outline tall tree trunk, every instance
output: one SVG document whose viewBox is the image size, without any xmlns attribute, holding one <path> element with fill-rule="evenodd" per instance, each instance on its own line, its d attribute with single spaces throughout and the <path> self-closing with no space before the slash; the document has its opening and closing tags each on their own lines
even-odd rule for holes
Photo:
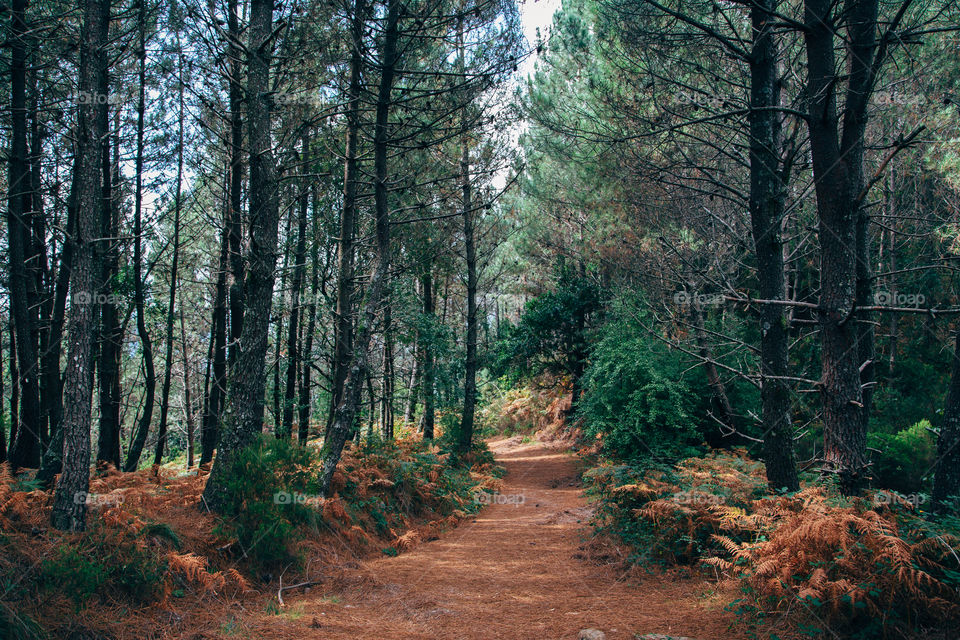
<svg viewBox="0 0 960 640">
<path fill-rule="evenodd" d="M 205 503 L 214 510 L 223 507 L 228 479 L 236 453 L 253 442 L 262 431 L 270 314 L 275 278 L 279 225 L 278 182 L 271 141 L 270 68 L 273 49 L 273 0 L 252 0 L 248 48 L 248 137 L 250 145 L 250 209 L 251 243 L 244 295 L 247 301 L 236 363 L 230 370 L 227 402 L 221 430 L 218 452 L 204 492 Z"/>
<path fill-rule="evenodd" d="M 310 420 L 312 404 L 311 399 L 311 388 L 313 341 L 316 328 L 317 306 L 317 297 L 319 293 L 320 268 L 318 260 L 320 223 L 319 208 L 319 196 L 315 182 L 311 181 L 311 188 L 313 204 L 312 238 L 311 245 L 311 288 L 310 301 L 307 307 L 308 316 L 304 339 L 304 348 L 302 354 L 302 360 L 299 395 L 299 417 L 298 440 L 301 444 L 306 444 L 309 434 Z"/>
<path fill-rule="evenodd" d="M 16 441 L 17 432 L 19 424 L 20 388 L 17 361 L 16 338 L 14 324 L 11 317 L 8 322 L 9 340 L 10 376 L 11 383 L 10 400 L 10 412 L 11 416 L 10 427 L 10 436 L 9 440 L 11 444 Z"/>
<path fill-rule="evenodd" d="M 787 176 L 780 170 L 782 145 L 781 116 L 776 110 L 780 105 L 779 51 L 776 41 L 776 13 L 778 0 L 760 0 L 750 8 L 754 37 L 750 66 L 751 75 L 750 146 L 750 196 L 749 203 L 752 231 L 757 259 L 758 293 L 764 300 L 782 300 L 786 299 L 782 223 Z M 764 304 L 760 310 L 762 427 L 764 434 L 763 452 L 767 479 L 771 488 L 792 491 L 799 489 L 791 414 L 791 395 L 787 377 L 790 371 L 789 356 L 789 328 L 784 306 L 777 304 Z"/>
<path fill-rule="evenodd" d="M 44 133 L 40 120 L 39 65 L 34 64 L 28 74 L 31 95 L 30 102 L 30 174 L 32 201 L 32 256 L 29 268 L 33 275 L 34 288 L 38 293 L 39 320 L 37 326 L 39 334 L 39 393 L 41 412 L 41 452 L 49 446 L 51 433 L 60 425 L 60 399 L 59 358 L 54 360 L 48 356 L 53 342 L 62 339 L 61 335 L 52 336 L 50 330 L 53 316 L 54 290 L 51 281 L 46 246 L 46 222 L 43 207 L 42 174 L 42 140 Z M 35 37 L 30 43 L 36 57 L 39 52 Z"/>
<path fill-rule="evenodd" d="M 201 428 L 201 449 L 200 466 L 212 461 L 218 438 L 220 416 L 226 394 L 227 370 L 226 324 L 227 306 L 227 274 L 229 267 L 229 244 L 230 202 L 228 193 L 224 210 L 224 226 L 221 239 L 214 307 L 211 325 L 212 375 L 205 402 Z M 230 172 L 226 174 L 229 181 Z"/>
<path fill-rule="evenodd" d="M 243 169 L 243 89 L 241 83 L 242 67 L 241 63 L 242 49 L 240 43 L 239 0 L 228 0 L 228 39 L 227 50 L 230 60 L 229 97 L 230 119 L 230 146 L 229 150 L 230 166 L 229 195 L 229 252 L 232 281 L 229 292 L 230 318 L 230 331 L 228 358 L 229 368 L 237 362 L 245 308 L 245 295 L 244 288 L 246 267 L 243 250 L 244 228 L 242 210 Z"/>
<path fill-rule="evenodd" d="M 7 458 L 7 448 L 6 429 L 4 426 L 4 409 L 2 399 L 4 395 L 3 382 L 3 361 L 2 338 L 2 324 L 0 324 L 0 463 L 5 462 Z"/>
<path fill-rule="evenodd" d="M 146 62 L 146 0 L 138 0 L 138 91 L 137 114 L 134 205 L 134 256 L 133 260 L 136 325 L 142 353 L 144 370 L 144 405 L 130 444 L 124 466 L 125 471 L 136 471 L 146 441 L 154 410 L 156 379 L 152 340 L 146 326 L 145 296 L 143 268 L 143 223 L 142 218 L 144 153 Z"/>
<path fill-rule="evenodd" d="M 949 498 L 960 496 L 960 328 L 956 334 L 950 383 L 945 403 L 943 418 L 938 439 L 937 461 L 932 498 L 936 509 L 943 510 Z"/>
<path fill-rule="evenodd" d="M 76 162 L 72 174 L 67 211 L 67 231 L 63 247 L 60 254 L 54 294 L 53 310 L 49 329 L 51 340 L 49 351 L 44 355 L 50 358 L 46 369 L 46 375 L 50 376 L 49 388 L 57 391 L 51 391 L 50 424 L 51 435 L 49 444 L 44 452 L 37 475 L 37 479 L 45 489 L 51 487 L 57 474 L 61 472 L 64 434 L 62 426 L 63 416 L 63 381 L 61 380 L 59 368 L 61 357 L 63 328 L 66 316 L 66 304 L 70 286 L 76 240 L 78 233 L 78 211 L 80 176 L 80 164 Z"/>
<path fill-rule="evenodd" d="M 894 193 L 894 172 L 892 162 L 886 176 L 884 197 L 885 233 L 887 240 L 886 248 L 888 255 L 888 264 L 887 269 L 890 274 L 894 273 L 898 270 L 896 235 L 897 222 L 896 205 L 896 199 Z M 893 376 L 897 358 L 898 323 L 899 315 L 891 312 L 888 322 L 888 375 Z M 892 275 L 885 284 L 890 292 L 895 288 L 893 284 L 894 280 Z"/>
<path fill-rule="evenodd" d="M 181 215 L 182 211 L 182 180 L 184 148 L 184 115 L 183 54 L 178 38 L 177 44 L 178 52 L 179 113 L 177 174 L 175 189 L 173 250 L 165 330 L 165 367 L 161 390 L 160 407 L 160 416 L 153 465 L 160 465 L 164 454 L 168 432 L 169 405 L 173 360 L 174 323 L 179 264 Z"/>
<path fill-rule="evenodd" d="M 421 385 L 424 412 L 422 425 L 423 439 L 428 440 L 433 439 L 435 434 L 435 397 L 436 393 L 435 368 L 435 347 L 434 342 L 436 338 L 433 330 L 435 309 L 432 264 L 428 263 L 422 277 L 421 286 L 422 290 L 424 323 L 429 323 L 430 329 L 427 336 L 421 336 L 420 341 L 422 352 L 422 359 L 423 375 Z"/>
<path fill-rule="evenodd" d="M 195 422 L 192 407 L 191 390 L 189 373 L 190 363 L 186 338 L 183 306 L 181 305 L 179 312 L 179 316 L 181 339 L 181 349 L 183 365 L 183 377 L 184 395 L 183 399 L 184 405 L 184 415 L 187 432 L 187 468 L 193 468 L 194 462 Z"/>
<path fill-rule="evenodd" d="M 864 431 L 868 429 L 872 408 L 873 388 L 875 384 L 876 333 L 873 314 L 859 309 L 856 315 L 857 345 L 860 369 L 860 379 L 862 399 L 862 419 Z M 873 273 L 870 265 L 874 254 L 869 231 L 870 225 L 870 217 L 865 207 L 857 206 L 856 237 L 857 256 L 856 265 L 856 307 L 868 307 L 874 305 Z"/>
<path fill-rule="evenodd" d="M 471 450 L 474 427 L 474 418 L 476 401 L 477 345 L 478 324 L 476 295 L 478 278 L 474 229 L 474 215 L 472 202 L 469 148 L 466 136 L 466 131 L 462 131 L 460 172 L 462 177 L 462 209 L 467 275 L 466 299 L 467 311 L 464 401 L 458 444 L 460 451 L 465 453 Z"/>
<path fill-rule="evenodd" d="M 406 402 L 403 419 L 405 425 L 412 425 L 415 415 L 416 407 L 419 401 L 419 395 L 421 383 L 420 349 L 419 340 L 415 340 L 412 351 L 412 365 L 408 387 L 409 391 Z"/>
<path fill-rule="evenodd" d="M 690 320 L 693 327 L 696 344 L 712 394 L 712 407 L 717 421 L 729 428 L 731 434 L 736 431 L 735 416 L 724 385 L 715 362 L 714 355 L 707 336 L 701 303 L 696 296 L 692 296 L 689 305 Z M 691 281 L 688 286 L 691 291 L 699 290 Z"/>
<path fill-rule="evenodd" d="M 306 267 L 306 248 L 307 216 L 309 201 L 309 191 L 306 184 L 306 180 L 302 180 L 300 198 L 294 273 L 290 296 L 291 304 L 287 343 L 287 352 L 288 356 L 283 413 L 283 424 L 282 433 L 284 437 L 292 437 L 292 431 L 296 397 L 300 349 L 298 340 L 301 305 L 300 301 L 302 284 Z M 305 133 L 302 140 L 302 154 L 301 161 L 304 174 L 309 173 L 310 160 L 309 147 L 309 135 Z"/>
<path fill-rule="evenodd" d="M 338 247 L 338 265 L 332 389 L 330 409 L 327 426 L 327 436 L 334 420 L 336 411 L 343 398 L 344 386 L 353 352 L 353 331 L 354 259 L 354 235 L 356 226 L 358 167 L 358 149 L 360 126 L 360 96 L 363 79 L 363 34 L 366 12 L 366 0 L 355 0 L 351 26 L 352 47 L 346 119 L 347 126 L 344 167 L 344 188 Z"/>
<path fill-rule="evenodd" d="M 394 368 L 392 322 L 392 310 L 389 298 L 384 308 L 383 321 L 383 341 L 382 382 L 381 389 L 382 393 L 380 418 L 382 435 L 384 439 L 392 439 L 394 435 L 393 399 L 394 389 Z"/>
<path fill-rule="evenodd" d="M 115 286 L 119 273 L 118 231 L 119 227 L 119 208 L 114 195 L 114 182 L 116 178 L 113 156 L 119 151 L 119 141 L 111 154 L 111 135 L 103 142 L 103 194 L 101 214 L 101 227 L 102 233 L 100 246 L 102 270 L 98 301 L 100 313 L 99 357 L 97 365 L 100 415 L 97 462 L 111 463 L 115 468 L 120 469 L 120 417 L 121 401 L 120 380 L 122 329 L 116 301 Z M 114 124 L 119 127 L 119 117 Z"/>
<path fill-rule="evenodd" d="M 326 453 L 321 482 L 321 493 L 329 495 L 332 487 L 331 481 L 345 443 L 352 432 L 368 367 L 370 341 L 385 288 L 389 286 L 390 242 L 390 221 L 387 180 L 389 129 L 389 119 L 392 103 L 392 92 L 397 64 L 398 54 L 400 0 L 388 0 L 381 61 L 381 75 L 377 95 L 374 135 L 374 165 L 375 173 L 374 206 L 376 218 L 376 246 L 373 272 L 370 279 L 357 332 L 353 355 L 350 362 L 344 386 L 343 397 L 336 411 L 325 446 Z"/>
<path fill-rule="evenodd" d="M 828 0 L 806 0 L 806 50 L 807 54 L 810 140 L 817 199 L 821 253 L 820 275 L 821 287 L 819 306 L 822 349 L 821 395 L 823 404 L 825 471 L 838 474 L 843 492 L 856 494 L 869 477 L 866 456 L 866 421 L 861 383 L 858 313 L 858 274 L 857 261 L 864 251 L 857 242 L 863 180 L 864 135 L 868 103 L 873 87 L 875 67 L 874 58 L 879 40 L 876 33 L 878 0 L 852 0 L 844 9 L 848 32 L 850 57 L 841 133 L 837 111 L 836 91 L 841 81 L 835 63 L 835 30 L 834 4 Z"/>
<path fill-rule="evenodd" d="M 16 344 L 20 397 L 19 424 L 9 452 L 9 461 L 12 469 L 40 466 L 40 451 L 41 414 L 39 396 L 38 338 L 35 306 L 36 294 L 32 273 L 28 273 L 28 261 L 32 252 L 32 199 L 28 161 L 26 83 L 26 0 L 13 0 L 11 7 L 11 27 L 9 43 L 11 51 L 10 73 L 11 93 L 11 137 L 7 189 L 8 205 L 7 216 L 8 230 L 10 313 L 16 334 Z"/>
<path fill-rule="evenodd" d="M 281 354 L 283 350 L 284 326 L 283 318 L 286 305 L 288 266 L 290 259 L 290 245 L 289 241 L 292 217 L 287 215 L 283 236 L 284 240 L 284 249 L 281 273 L 280 295 L 278 296 L 274 340 L 274 360 L 272 368 L 273 376 L 272 394 L 273 400 L 273 425 L 275 436 L 279 438 L 283 436 L 282 415 L 283 417 L 281 378 L 280 372 L 281 368 Z"/>
<path fill-rule="evenodd" d="M 64 385 L 63 446 L 62 471 L 56 486 L 51 517 L 52 526 L 58 530 L 80 531 L 85 529 L 87 508 L 85 500 L 89 485 L 93 353 L 95 276 L 99 272 L 94 250 L 99 234 L 99 219 L 101 188 L 101 142 L 107 134 L 104 118 L 98 116 L 108 107 L 104 95 L 101 99 L 84 101 L 79 107 L 77 153 L 77 228 L 71 277 L 72 303 L 70 307 L 67 338 L 68 354 Z M 83 0 L 80 5 L 83 21 L 81 39 L 79 92 L 81 96 L 93 96 L 108 68 L 107 46 L 110 17 L 110 0 Z"/>
<path fill-rule="evenodd" d="M 373 385 L 372 367 L 368 367 L 368 370 L 366 379 L 367 393 L 369 401 L 368 408 L 367 433 L 367 438 L 369 441 L 372 437 L 374 424 L 376 419 L 376 396 Z"/>
</svg>

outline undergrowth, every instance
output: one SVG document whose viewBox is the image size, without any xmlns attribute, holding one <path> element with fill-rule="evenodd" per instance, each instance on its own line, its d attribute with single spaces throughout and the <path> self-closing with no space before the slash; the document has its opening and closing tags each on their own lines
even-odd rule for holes
<svg viewBox="0 0 960 640">
<path fill-rule="evenodd" d="M 520 386 L 509 386 L 504 379 L 489 382 L 482 387 L 483 394 L 477 416 L 478 430 L 485 435 L 503 435 L 508 437 L 520 434 L 527 435 L 539 432 L 541 436 L 551 436 L 565 429 L 567 415 L 570 410 L 570 383 L 552 375 L 544 374 Z"/>
<path fill-rule="evenodd" d="M 743 452 L 725 452 L 687 459 L 675 466 L 637 467 L 605 463 L 585 473 L 585 481 L 597 504 L 596 526 L 600 531 L 615 534 L 633 550 L 633 563 L 698 566 L 742 592 L 731 608 L 752 625 L 763 620 L 785 622 L 789 635 L 812 637 L 889 638 L 919 637 L 921 630 L 945 630 L 960 620 L 960 529 L 957 518 L 930 519 L 910 501 L 889 490 L 849 499 L 807 475 L 799 492 L 783 495 L 768 495 L 762 464 L 748 459 Z"/>
<path fill-rule="evenodd" d="M 236 601 L 251 598 L 275 599 L 276 589 L 264 589 L 281 576 L 318 579 L 317 571 L 334 571 L 345 562 L 369 554 L 395 554 L 433 537 L 481 508 L 473 493 L 498 489 L 502 470 L 482 444 L 465 456 L 455 457 L 438 446 L 411 439 L 386 442 L 374 439 L 346 449 L 333 479 L 334 496 L 326 499 L 319 496 L 320 456 L 318 448 L 266 437 L 236 457 L 227 492 L 229 499 L 223 514 L 215 515 L 204 509 L 201 498 L 206 479 L 205 470 L 181 472 L 161 467 L 123 474 L 109 467 L 91 480 L 88 531 L 71 535 L 48 528 L 52 494 L 13 478 L 4 464 L 0 471 L 0 638 L 51 638 L 93 630 L 97 636 L 150 635 L 145 629 L 170 631 L 169 621 L 161 622 L 160 611 L 175 611 L 177 620 L 216 627 L 219 616 Z"/>
</svg>

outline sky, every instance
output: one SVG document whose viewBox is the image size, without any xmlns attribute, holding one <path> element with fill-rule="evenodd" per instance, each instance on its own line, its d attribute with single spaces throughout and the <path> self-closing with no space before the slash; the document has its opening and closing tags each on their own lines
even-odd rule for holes
<svg viewBox="0 0 960 640">
<path fill-rule="evenodd" d="M 548 29 L 552 22 L 553 15 L 561 7 L 561 0 L 519 0 L 521 16 L 525 36 L 531 45 L 535 43 L 537 30 L 539 28 L 542 36 L 546 37 Z M 522 77 L 532 73 L 536 55 L 526 59 L 520 71 Z"/>
</svg>

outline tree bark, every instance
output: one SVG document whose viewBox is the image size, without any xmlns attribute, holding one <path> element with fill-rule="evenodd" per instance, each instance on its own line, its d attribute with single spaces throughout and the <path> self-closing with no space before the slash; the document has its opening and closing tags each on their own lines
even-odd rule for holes
<svg viewBox="0 0 960 640">
<path fill-rule="evenodd" d="M 835 63 L 835 22 L 831 0 L 805 0 L 810 143 L 816 189 L 821 253 L 820 275 L 821 287 L 819 306 L 822 352 L 821 396 L 823 404 L 825 472 L 838 474 L 843 493 L 856 494 L 869 476 L 866 455 L 866 418 L 861 387 L 859 332 L 857 325 L 857 280 L 859 196 L 863 183 L 863 142 L 866 119 L 866 108 L 873 86 L 874 55 L 878 41 L 876 32 L 877 0 L 853 0 L 845 8 L 848 30 L 850 58 L 841 138 L 837 111 L 836 90 L 841 81 Z"/>
<path fill-rule="evenodd" d="M 138 0 L 138 92 L 137 115 L 134 206 L 134 257 L 133 261 L 135 306 L 137 331 L 143 356 L 144 374 L 144 406 L 130 445 L 124 467 L 125 471 L 136 471 L 152 421 L 155 399 L 156 379 L 152 340 L 146 326 L 145 295 L 143 269 L 143 225 L 142 216 L 144 151 L 146 73 L 146 0 Z"/>
<path fill-rule="evenodd" d="M 252 443 L 262 431 L 270 312 L 274 286 L 277 255 L 279 216 L 277 193 L 278 182 L 271 141 L 270 70 L 273 47 L 273 0 L 252 0 L 249 28 L 248 61 L 248 137 L 250 145 L 250 191 L 249 195 L 251 238 L 247 276 L 244 285 L 244 296 L 247 301 L 236 362 L 230 369 L 227 402 L 221 430 L 218 452 L 204 492 L 205 503 L 214 510 L 222 507 L 226 489 L 226 476 L 230 473 L 235 454 Z"/>
<path fill-rule="evenodd" d="M 228 54 L 230 58 L 229 96 L 230 114 L 230 140 L 229 223 L 229 250 L 232 281 L 229 293 L 230 315 L 230 332 L 228 358 L 228 367 L 233 367 L 237 360 L 245 307 L 245 296 L 244 289 L 246 265 L 243 250 L 244 229 L 242 211 L 243 167 L 243 89 L 241 85 L 241 56 L 238 0 L 228 0 Z"/>
<path fill-rule="evenodd" d="M 0 325 L 0 463 L 7 461 L 7 448 L 6 429 L 3 425 L 4 411 L 2 400 L 4 394 L 3 383 L 3 361 L 2 338 L 2 325 Z"/>
<path fill-rule="evenodd" d="M 775 109 L 780 106 L 779 52 L 775 37 L 777 0 L 759 0 L 750 8 L 754 37 L 750 66 L 751 77 L 750 144 L 750 196 L 749 203 L 752 232 L 757 260 L 758 294 L 764 300 L 782 300 L 786 299 L 782 222 L 787 176 L 782 172 L 780 155 L 782 147 L 781 116 Z M 763 453 L 768 483 L 773 490 L 799 490 L 791 413 L 791 397 L 789 385 L 785 378 L 790 373 L 789 352 L 789 328 L 784 305 L 764 304 L 760 310 L 761 410 L 763 437 Z"/>
<path fill-rule="evenodd" d="M 332 389 L 330 409 L 327 426 L 327 436 L 334 420 L 336 411 L 342 400 L 345 381 L 348 373 L 353 348 L 354 244 L 358 173 L 358 149 L 360 126 L 360 96 L 363 79 L 363 33 L 366 15 L 366 0 L 355 0 L 351 26 L 352 46 L 346 120 L 347 125 L 344 167 L 344 188 L 338 247 L 338 265 Z"/>
<path fill-rule="evenodd" d="M 392 92 L 398 59 L 397 50 L 399 31 L 400 0 L 388 0 L 381 61 L 381 75 L 378 89 L 374 135 L 374 165 L 375 173 L 374 206 L 376 218 L 376 246 L 373 272 L 370 278 L 353 353 L 344 385 L 343 397 L 337 409 L 324 446 L 326 452 L 320 489 L 323 495 L 330 495 L 332 478 L 347 438 L 352 434 L 363 384 L 367 372 L 370 341 L 384 290 L 388 285 L 390 257 L 390 219 L 388 198 L 387 173 L 390 110 L 392 105 Z"/>
<path fill-rule="evenodd" d="M 32 198 L 28 165 L 26 84 L 26 0 L 13 0 L 11 7 L 11 28 L 9 44 L 11 51 L 10 73 L 11 93 L 11 137 L 7 189 L 8 206 L 7 215 L 8 231 L 10 312 L 16 337 L 17 369 L 20 400 L 16 437 L 11 439 L 9 462 L 13 470 L 25 467 L 38 467 L 40 462 L 41 412 L 39 398 L 38 337 L 35 307 L 31 304 L 36 301 L 35 286 L 27 267 L 32 251 Z"/>
<path fill-rule="evenodd" d="M 106 135 L 104 119 L 97 116 L 108 107 L 105 100 L 84 100 L 79 108 L 77 154 L 76 158 L 78 179 L 77 204 L 77 233 L 74 243 L 75 252 L 71 276 L 72 302 L 69 313 L 67 366 L 64 387 L 63 446 L 63 469 L 56 486 L 51 517 L 52 526 L 58 530 L 83 531 L 86 523 L 86 494 L 89 487 L 90 443 L 93 356 L 95 275 L 98 271 L 94 249 L 99 233 L 101 174 L 100 144 Z M 107 47 L 110 16 L 110 0 L 83 0 L 80 5 L 83 21 L 81 39 L 79 91 L 81 96 L 93 96 L 108 68 Z"/>
</svg>

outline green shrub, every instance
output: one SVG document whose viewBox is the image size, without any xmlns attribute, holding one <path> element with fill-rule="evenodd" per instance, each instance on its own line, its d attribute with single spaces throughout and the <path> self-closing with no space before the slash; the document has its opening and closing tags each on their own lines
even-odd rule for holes
<svg viewBox="0 0 960 640">
<path fill-rule="evenodd" d="M 69 594 L 78 607 L 95 596 L 104 597 L 113 594 L 139 602 L 146 602 L 155 598 L 159 592 L 164 568 L 163 562 L 146 548 L 136 542 L 136 534 L 127 531 L 118 536 L 97 524 L 89 531 L 88 546 L 78 546 L 79 543 L 65 542 L 56 547 L 52 555 L 40 563 L 39 582 L 44 588 Z"/>
<path fill-rule="evenodd" d="M 910 427 L 895 434 L 875 433 L 868 434 L 867 441 L 870 449 L 873 475 L 876 486 L 908 494 L 924 490 L 930 480 L 924 476 L 931 473 L 936 460 L 936 441 L 930 430 L 931 425 L 928 421 L 922 420 Z"/>
<path fill-rule="evenodd" d="M 42 562 L 40 570 L 43 586 L 60 590 L 70 595 L 77 605 L 92 598 L 109 579 L 109 571 L 101 559 L 83 554 L 75 547 L 69 544 L 63 544 L 55 549 L 53 555 Z"/>
<path fill-rule="evenodd" d="M 583 368 L 592 330 L 602 315 L 602 292 L 594 280 L 562 262 L 556 267 L 554 288 L 528 301 L 517 325 L 506 325 L 494 350 L 492 368 L 499 375 L 507 375 L 515 383 L 528 376 L 548 372 L 558 375 L 578 375 Z"/>
<path fill-rule="evenodd" d="M 225 500 L 219 530 L 237 538 L 243 554 L 262 567 L 276 566 L 294 560 L 289 546 L 295 536 L 295 526 L 317 520 L 317 512 L 305 503 L 296 501 L 294 495 L 316 495 L 319 490 L 318 466 L 310 466 L 316 460 L 316 453 L 291 441 L 264 435 L 258 441 L 235 456 L 226 481 Z"/>
<path fill-rule="evenodd" d="M 584 377 L 584 393 L 577 407 L 587 435 L 601 437 L 604 453 L 616 460 L 635 460 L 643 458 L 673 459 L 692 452 L 691 445 L 698 443 L 701 436 L 692 417 L 694 407 L 701 401 L 681 378 L 675 356 L 671 363 L 658 345 L 653 345 L 642 326 L 625 313 L 620 320 L 610 322 L 603 328 L 602 336 L 593 349 L 591 363 Z"/>
</svg>

